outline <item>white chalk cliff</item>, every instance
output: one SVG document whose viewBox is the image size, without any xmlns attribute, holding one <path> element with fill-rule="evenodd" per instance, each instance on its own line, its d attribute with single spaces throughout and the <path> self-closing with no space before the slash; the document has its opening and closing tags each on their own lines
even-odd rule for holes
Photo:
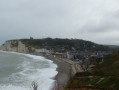
<svg viewBox="0 0 119 90">
<path fill-rule="evenodd" d="M 10 41 L 6 41 L 1 47 L 0 45 L 0 50 L 7 51 L 19 52 L 24 53 L 28 53 L 32 50 L 34 49 L 32 48 L 27 46 L 19 40 L 8 40 Z"/>
</svg>

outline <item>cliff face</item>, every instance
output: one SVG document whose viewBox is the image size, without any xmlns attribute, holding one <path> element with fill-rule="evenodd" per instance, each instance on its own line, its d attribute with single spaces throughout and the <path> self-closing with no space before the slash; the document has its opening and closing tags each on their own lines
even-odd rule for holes
<svg viewBox="0 0 119 90">
<path fill-rule="evenodd" d="M 8 51 L 19 52 L 24 53 L 28 53 L 34 50 L 32 49 L 34 48 L 29 47 L 24 44 L 19 40 L 8 40 L 10 41 L 6 41 L 1 47 L 0 45 L 0 50 Z"/>
</svg>

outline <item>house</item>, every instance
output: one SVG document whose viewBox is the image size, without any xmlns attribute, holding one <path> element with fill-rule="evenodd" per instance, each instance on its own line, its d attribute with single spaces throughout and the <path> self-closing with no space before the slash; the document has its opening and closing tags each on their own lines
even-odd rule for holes
<svg viewBox="0 0 119 90">
<path fill-rule="evenodd" d="M 73 52 L 69 52 L 65 53 L 67 54 L 67 59 L 73 60 L 75 55 Z"/>
<path fill-rule="evenodd" d="M 43 48 L 39 49 L 35 49 L 35 52 L 38 53 L 48 55 L 50 55 L 54 53 L 54 50 L 50 50 Z"/>
<path fill-rule="evenodd" d="M 53 57 L 65 58 L 67 57 L 66 53 L 61 53 L 57 52 L 53 54 L 55 56 Z"/>
</svg>

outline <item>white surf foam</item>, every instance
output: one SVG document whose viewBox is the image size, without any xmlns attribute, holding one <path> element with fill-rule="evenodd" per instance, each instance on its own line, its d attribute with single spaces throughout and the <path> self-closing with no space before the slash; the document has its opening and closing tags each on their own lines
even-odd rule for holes
<svg viewBox="0 0 119 90">
<path fill-rule="evenodd" d="M 49 90 L 53 87 L 55 80 L 52 79 L 57 75 L 58 72 L 56 71 L 57 65 L 53 63 L 53 61 L 47 59 L 41 56 L 37 56 L 33 55 L 20 53 L 12 52 L 6 52 L 9 53 L 13 53 L 21 55 L 32 58 L 33 62 L 41 61 L 45 61 L 48 62 L 49 68 L 41 68 L 43 69 L 37 68 L 37 69 L 32 66 L 32 64 L 31 66 L 32 62 L 26 61 L 24 61 L 20 66 L 19 64 L 18 68 L 23 68 L 23 70 L 22 71 L 18 73 L 14 73 L 9 77 L 5 80 L 10 79 L 11 79 L 13 83 L 6 85 L 0 85 L 0 90 L 32 90 L 31 87 L 31 83 L 34 81 L 38 83 L 38 90 Z M 21 82 L 23 84 L 18 84 Z"/>
</svg>

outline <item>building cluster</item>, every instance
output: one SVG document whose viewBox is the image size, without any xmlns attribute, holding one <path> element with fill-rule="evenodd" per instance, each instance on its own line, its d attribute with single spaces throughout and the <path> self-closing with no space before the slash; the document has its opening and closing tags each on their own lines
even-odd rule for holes
<svg viewBox="0 0 119 90">
<path fill-rule="evenodd" d="M 65 51 L 65 50 L 57 52 L 54 50 L 50 50 L 43 48 L 41 49 L 36 49 L 35 52 L 43 55 L 53 55 L 54 57 L 65 58 L 69 60 L 75 61 L 79 62 L 77 61 L 81 62 L 85 61 L 92 57 L 96 59 L 103 57 L 105 55 L 111 54 L 113 52 L 111 51 L 74 51 L 76 50 L 70 51 Z"/>
<path fill-rule="evenodd" d="M 112 54 L 112 51 L 85 51 L 87 50 L 83 51 L 79 51 L 73 50 L 72 51 L 68 50 L 69 51 L 63 50 L 58 51 L 52 50 L 50 50 L 43 48 L 39 49 L 37 49 L 34 51 L 38 54 L 39 54 L 47 56 L 52 56 L 58 58 L 67 60 L 71 60 L 75 62 L 80 62 L 80 63 L 85 70 L 89 70 L 95 67 L 95 65 L 100 64 L 102 61 L 103 63 L 103 56 L 107 55 Z"/>
</svg>

